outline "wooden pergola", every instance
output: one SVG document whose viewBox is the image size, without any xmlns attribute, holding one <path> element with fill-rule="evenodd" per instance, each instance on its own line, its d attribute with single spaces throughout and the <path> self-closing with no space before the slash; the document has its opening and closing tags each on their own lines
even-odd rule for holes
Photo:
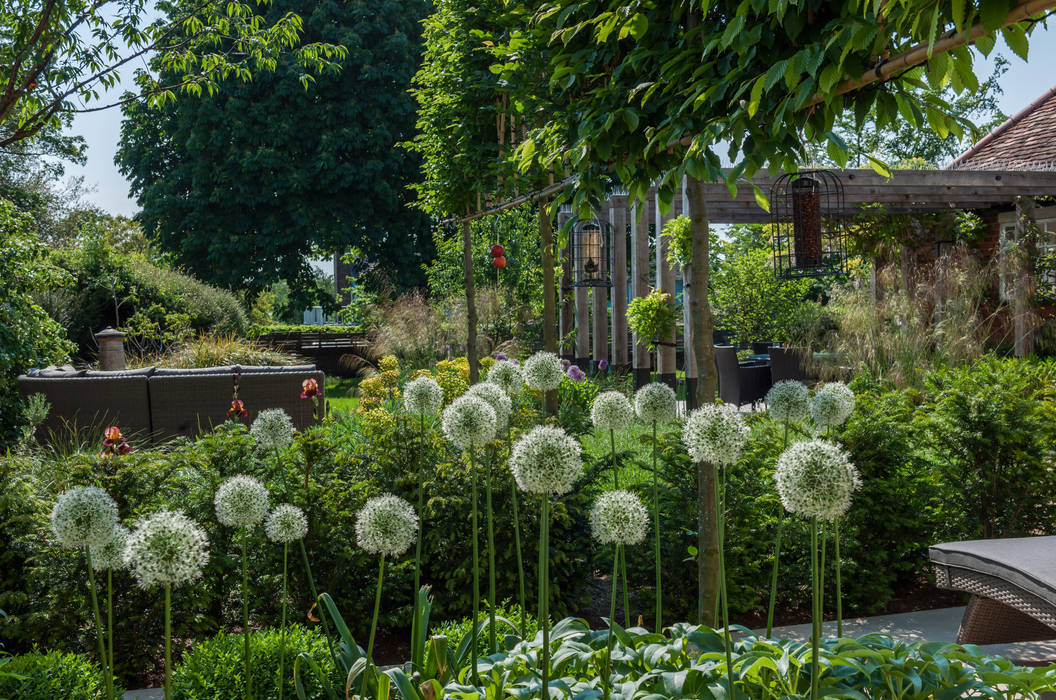
<svg viewBox="0 0 1056 700">
<path fill-rule="evenodd" d="M 651 369 L 651 357 L 644 345 L 636 342 L 631 353 L 626 314 L 629 298 L 648 295 L 653 288 L 676 295 L 676 282 L 683 272 L 667 262 L 667 242 L 661 239 L 651 248 L 651 238 L 667 221 L 688 211 L 683 188 L 679 190 L 668 213 L 660 213 L 654 190 L 650 191 L 646 204 L 631 204 L 625 194 L 614 194 L 605 201 L 597 213 L 598 218 L 611 224 L 614 235 L 611 264 L 613 287 L 573 288 L 568 248 L 561 252 L 563 275 L 561 281 L 560 338 L 575 336 L 574 347 L 564 349 L 565 356 L 583 366 L 605 360 L 617 367 L 633 367 L 638 384 L 647 380 Z M 1056 172 L 953 170 L 895 170 L 889 179 L 870 169 L 849 169 L 836 172 L 844 188 L 845 215 L 859 214 L 866 205 L 881 205 L 888 214 L 914 214 L 969 210 L 1009 209 L 1018 207 L 1021 198 L 1056 196 Z M 742 182 L 733 196 L 723 182 L 706 186 L 710 224 L 770 223 L 770 214 L 757 204 L 753 187 Z M 659 347 L 657 371 L 662 380 L 673 384 L 676 376 L 676 339 L 672 337 Z M 683 339 L 684 364 L 688 383 L 695 384 L 695 369 L 688 332 Z M 768 195 L 776 178 L 762 172 L 748 180 Z M 561 225 L 573 214 L 564 211 L 557 216 Z"/>
</svg>

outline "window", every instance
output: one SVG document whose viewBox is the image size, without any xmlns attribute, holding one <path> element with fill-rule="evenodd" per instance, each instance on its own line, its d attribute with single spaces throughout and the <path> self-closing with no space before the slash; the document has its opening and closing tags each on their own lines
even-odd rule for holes
<svg viewBox="0 0 1056 700">
<path fill-rule="evenodd" d="M 1037 293 L 1044 298 L 1056 300 L 1056 217 L 1035 220 L 1041 235 L 1038 242 L 1038 259 L 1036 270 Z M 1011 224 L 1003 218 L 1000 226 L 998 251 L 999 259 L 999 288 L 1000 298 L 1004 301 L 1011 301 L 1014 290 L 1015 276 L 1010 254 L 1017 242 L 1016 227 L 1013 214 Z"/>
</svg>

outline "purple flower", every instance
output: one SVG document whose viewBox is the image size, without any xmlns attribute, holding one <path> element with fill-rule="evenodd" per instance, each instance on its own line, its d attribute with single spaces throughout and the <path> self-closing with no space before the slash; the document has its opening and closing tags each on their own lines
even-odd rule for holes
<svg viewBox="0 0 1056 700">
<path fill-rule="evenodd" d="M 494 357 L 498 361 L 504 361 L 508 359 L 506 355 L 503 353 L 499 353 Z"/>
<path fill-rule="evenodd" d="M 597 371 L 606 371 L 609 367 L 609 363 L 607 359 L 600 359 L 597 364 Z"/>
<path fill-rule="evenodd" d="M 576 365 L 570 365 L 566 371 L 566 376 L 577 383 L 582 382 L 586 379 L 586 374 L 581 368 Z"/>
<path fill-rule="evenodd" d="M 570 366 L 571 364 L 569 360 L 562 358 L 561 361 L 562 367 L 567 370 Z"/>
</svg>

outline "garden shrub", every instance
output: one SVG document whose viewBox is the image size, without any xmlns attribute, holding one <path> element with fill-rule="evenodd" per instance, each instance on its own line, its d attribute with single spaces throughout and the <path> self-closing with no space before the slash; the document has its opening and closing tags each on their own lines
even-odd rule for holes
<svg viewBox="0 0 1056 700">
<path fill-rule="evenodd" d="M 203 335 L 191 339 L 180 341 L 162 355 L 148 355 L 137 358 L 130 364 L 144 366 L 154 365 L 172 368 L 196 368 L 234 365 L 255 366 L 279 366 L 303 364 L 305 360 L 292 354 L 273 349 L 254 341 L 241 339 L 235 336 L 213 336 Z"/>
<path fill-rule="evenodd" d="M 245 695 L 245 679 L 243 675 L 243 638 L 241 634 L 221 633 L 195 643 L 185 655 L 173 674 L 172 683 L 173 700 L 213 700 L 219 698 L 239 698 Z M 252 689 L 257 700 L 270 700 L 279 698 L 279 670 L 281 630 L 269 628 L 254 631 L 251 640 L 250 662 L 253 675 Z M 284 672 L 284 697 L 296 698 L 293 674 L 294 658 L 301 653 L 307 654 L 325 671 L 333 674 L 332 684 L 342 688 L 344 680 L 335 669 L 325 638 L 318 632 L 293 624 L 286 629 L 286 652 Z M 310 698 L 325 698 L 325 689 L 314 673 L 300 673 L 306 696 Z"/>
<path fill-rule="evenodd" d="M 84 655 L 53 651 L 46 653 L 30 653 L 9 658 L 0 669 L 0 698 L 7 700 L 97 700 L 106 697 L 100 668 Z M 122 691 L 117 687 L 114 698 L 122 698 Z"/>
<path fill-rule="evenodd" d="M 529 601 L 527 605 L 528 611 L 525 616 L 526 629 L 520 633 L 510 631 L 509 626 L 502 623 L 498 618 L 503 618 L 518 627 L 521 623 L 521 607 L 507 598 L 496 608 L 497 628 L 496 634 L 499 646 L 503 646 L 502 641 L 506 635 L 529 639 L 534 638 L 538 631 L 538 621 L 531 611 L 535 606 L 533 601 Z M 445 636 L 449 648 L 457 649 L 471 631 L 472 615 L 457 619 L 448 620 L 432 625 L 430 629 L 430 636 Z M 486 632 L 478 637 L 478 651 L 482 656 L 487 654 L 488 636 Z M 489 607 L 483 603 L 478 622 L 486 622 L 489 618 Z"/>
</svg>

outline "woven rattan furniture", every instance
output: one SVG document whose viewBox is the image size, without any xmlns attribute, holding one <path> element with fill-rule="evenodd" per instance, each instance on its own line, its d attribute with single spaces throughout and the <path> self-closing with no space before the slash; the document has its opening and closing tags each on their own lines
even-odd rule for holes
<svg viewBox="0 0 1056 700">
<path fill-rule="evenodd" d="M 957 643 L 992 644 L 1056 639 L 1056 536 L 952 542 L 930 547 L 929 556 L 935 567 L 937 585 L 942 588 L 970 593 L 972 597 L 961 622 Z"/>
</svg>

